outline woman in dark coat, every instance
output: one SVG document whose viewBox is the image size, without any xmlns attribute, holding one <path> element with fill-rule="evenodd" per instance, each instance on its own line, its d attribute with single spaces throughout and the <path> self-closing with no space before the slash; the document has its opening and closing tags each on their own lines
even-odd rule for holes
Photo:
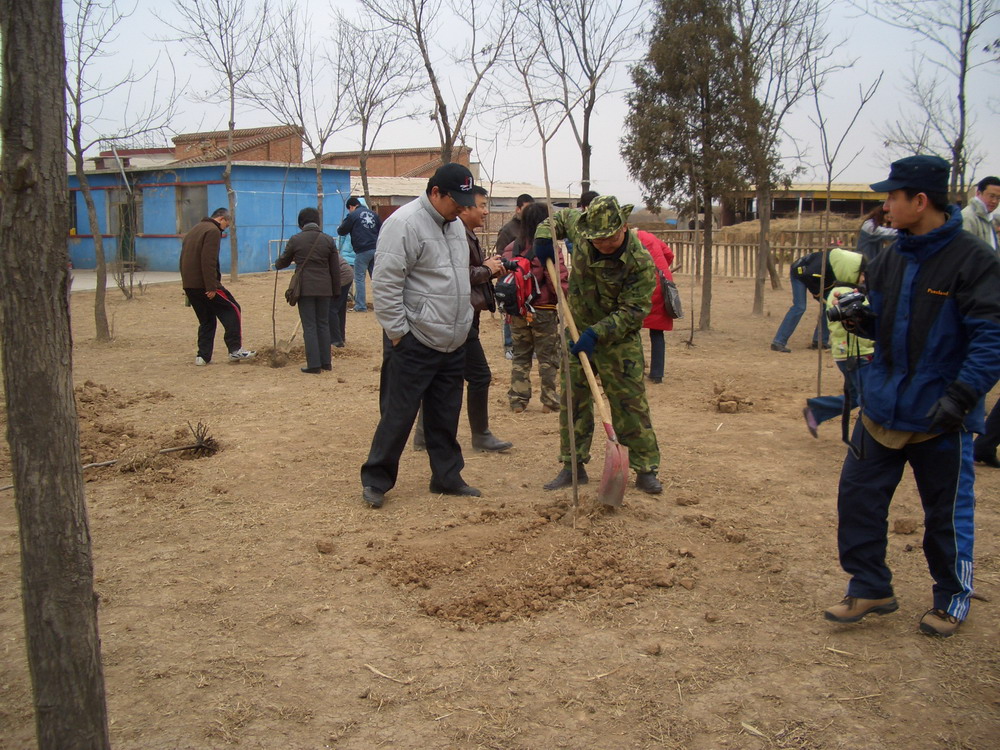
<svg viewBox="0 0 1000 750">
<path fill-rule="evenodd" d="M 339 254 L 334 239 L 320 230 L 319 215 L 317 208 L 308 207 L 301 210 L 298 216 L 298 225 L 302 231 L 290 238 L 283 253 L 274 264 L 276 269 L 286 268 L 294 262 L 301 278 L 300 298 L 297 305 L 301 322 L 307 362 L 306 367 L 300 369 L 303 373 L 318 374 L 325 370 L 331 370 L 331 333 L 329 325 L 330 300 L 340 292 Z"/>
<path fill-rule="evenodd" d="M 649 330 L 650 344 L 650 361 L 648 379 L 655 384 L 661 383 L 664 375 L 665 349 L 664 331 L 673 330 L 673 319 L 667 314 L 663 298 L 662 286 L 659 282 L 654 286 L 651 311 L 644 320 L 643 327 Z M 658 271 L 661 271 L 668 280 L 673 280 L 670 267 L 675 257 L 670 247 L 656 236 L 644 231 L 638 231 L 637 235 L 643 245 L 649 252 Z"/>
</svg>

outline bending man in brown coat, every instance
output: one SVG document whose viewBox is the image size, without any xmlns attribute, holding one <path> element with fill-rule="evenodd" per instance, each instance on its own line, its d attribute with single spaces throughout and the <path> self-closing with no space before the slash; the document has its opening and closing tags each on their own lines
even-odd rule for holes
<svg viewBox="0 0 1000 750">
<path fill-rule="evenodd" d="M 231 293 L 221 285 L 221 272 L 219 264 L 220 243 L 222 234 L 231 224 L 231 216 L 226 208 L 218 208 L 210 218 L 204 218 L 184 236 L 180 258 L 180 270 L 184 291 L 199 321 L 198 344 L 195 366 L 208 365 L 212 359 L 217 321 L 221 321 L 225 331 L 224 338 L 229 354 L 230 361 L 237 362 L 253 358 L 256 353 L 242 348 L 241 308 Z"/>
</svg>

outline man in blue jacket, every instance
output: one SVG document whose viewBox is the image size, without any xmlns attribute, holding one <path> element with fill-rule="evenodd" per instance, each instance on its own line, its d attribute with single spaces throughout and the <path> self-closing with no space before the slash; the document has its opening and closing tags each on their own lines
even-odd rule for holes
<svg viewBox="0 0 1000 750">
<path fill-rule="evenodd" d="M 841 474 L 838 499 L 838 544 L 841 565 L 851 576 L 844 601 L 824 611 L 828 621 L 854 623 L 871 613 L 886 614 L 898 609 L 886 560 L 888 509 L 906 463 L 910 463 L 925 512 L 923 550 L 934 582 L 932 607 L 920 619 L 919 631 L 944 638 L 954 634 L 968 614 L 973 591 L 974 483 L 972 433 L 983 431 L 983 397 L 1000 378 L 1000 263 L 990 247 L 963 229 L 960 211 L 947 203 L 949 164 L 937 156 L 912 156 L 893 163 L 888 180 L 871 185 L 872 191 L 889 193 L 884 207 L 899 238 L 868 265 L 867 279 L 872 315 L 846 321 L 854 331 L 875 341 L 873 361 L 863 370 L 862 409 Z"/>
<path fill-rule="evenodd" d="M 346 202 L 347 213 L 338 229 L 338 235 L 343 236 L 350 235 L 353 249 L 355 253 L 354 269 L 355 275 L 355 312 L 367 312 L 365 281 L 366 272 L 371 276 L 373 272 L 377 238 L 382 225 L 381 219 L 357 198 L 352 196 Z"/>
</svg>

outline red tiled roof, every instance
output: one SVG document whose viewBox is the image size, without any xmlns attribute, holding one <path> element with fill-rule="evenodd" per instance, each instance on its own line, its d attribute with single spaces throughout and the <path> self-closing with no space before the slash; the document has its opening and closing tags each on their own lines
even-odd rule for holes
<svg viewBox="0 0 1000 750">
<path fill-rule="evenodd" d="M 269 135 L 274 138 L 300 133 L 300 128 L 292 125 L 273 126 L 234 130 L 234 138 L 246 138 L 263 135 Z M 192 141 L 228 137 L 228 130 L 194 133 L 181 134 L 171 138 L 175 144 L 186 143 Z"/>
<path fill-rule="evenodd" d="M 239 130 L 235 130 L 233 134 L 234 139 L 233 150 L 234 154 L 264 145 L 278 139 L 300 134 L 301 128 L 289 125 L 271 127 Z M 176 164 L 184 164 L 219 161 L 225 159 L 226 153 L 226 147 L 221 147 L 200 155 L 177 160 Z M 218 138 L 228 138 L 228 131 L 217 131 L 208 133 L 187 134 L 173 138 L 175 143 L 197 140 L 212 140 Z M 248 138 L 238 142 L 234 140 L 239 138 Z"/>
</svg>

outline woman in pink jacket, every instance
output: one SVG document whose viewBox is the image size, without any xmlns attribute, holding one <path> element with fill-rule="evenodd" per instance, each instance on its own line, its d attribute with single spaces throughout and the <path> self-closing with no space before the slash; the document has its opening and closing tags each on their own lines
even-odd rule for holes
<svg viewBox="0 0 1000 750">
<path fill-rule="evenodd" d="M 663 331 L 673 330 L 673 318 L 668 315 L 663 298 L 662 286 L 658 280 L 653 292 L 651 313 L 643 320 L 643 328 L 649 329 L 650 345 L 650 358 L 648 378 L 652 383 L 661 384 L 664 374 L 665 344 Z M 667 279 L 672 281 L 670 266 L 675 258 L 670 246 L 652 234 L 639 230 L 637 235 L 642 244 L 649 252 L 658 271 L 662 272 Z"/>
</svg>

